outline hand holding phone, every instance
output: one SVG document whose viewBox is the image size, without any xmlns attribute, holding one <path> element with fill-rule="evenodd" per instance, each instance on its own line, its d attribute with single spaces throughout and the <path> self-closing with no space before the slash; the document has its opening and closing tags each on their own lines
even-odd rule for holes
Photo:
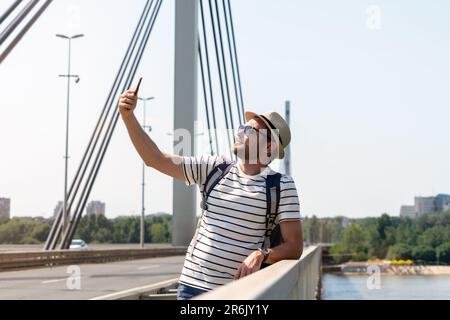
<svg viewBox="0 0 450 320">
<path fill-rule="evenodd" d="M 130 89 L 126 91 L 120 96 L 119 103 L 119 111 L 123 118 L 129 117 L 129 116 L 133 114 L 135 108 L 136 108 L 138 97 L 139 91 L 142 81 L 143 78 L 141 77 L 135 90 L 131 89 Z"/>
</svg>

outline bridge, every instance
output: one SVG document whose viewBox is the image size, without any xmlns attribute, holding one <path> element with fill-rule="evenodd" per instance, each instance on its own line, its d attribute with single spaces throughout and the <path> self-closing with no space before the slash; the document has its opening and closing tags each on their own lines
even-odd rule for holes
<svg viewBox="0 0 450 320">
<path fill-rule="evenodd" d="M 185 248 L 174 248 L 170 246 L 162 246 L 146 249 L 124 249 L 92 250 L 92 252 L 18 252 L 0 253 L 0 299 L 57 299 L 70 300 L 74 299 L 109 300 L 176 300 L 176 289 L 184 258 Z M 322 245 L 306 247 L 300 260 L 287 260 L 278 262 L 255 273 L 198 297 L 197 300 L 311 300 L 321 299 Z M 74 266 L 80 269 L 74 270 Z"/>
<path fill-rule="evenodd" d="M 177 280 L 180 273 L 185 252 L 196 228 L 198 204 L 195 190 L 178 181 L 173 180 L 173 246 L 160 248 L 91 250 L 86 252 L 75 252 L 68 250 L 97 180 L 119 118 L 116 106 L 120 94 L 138 81 L 137 69 L 150 44 L 150 38 L 164 0 L 146 0 L 127 47 L 123 49 L 123 57 L 111 86 L 90 137 L 74 176 L 70 181 L 67 171 L 68 155 L 66 142 L 66 156 L 65 187 L 62 207 L 58 211 L 42 251 L 6 252 L 0 254 L 0 299 L 95 299 L 99 300 L 122 299 L 173 299 Z M 195 148 L 198 144 L 195 125 L 199 118 L 199 112 L 206 118 L 208 133 L 208 154 L 226 154 L 233 158 L 230 148 L 234 130 L 243 123 L 245 110 L 231 0 L 176 0 L 175 10 L 174 103 L 174 129 L 181 128 L 191 134 L 189 143 Z M 322 246 L 310 246 L 304 250 L 302 257 L 298 260 L 281 261 L 243 279 L 232 283 L 198 298 L 198 299 L 320 299 L 321 259 Z M 27 40 L 31 29 L 47 12 L 53 0 L 12 1 L 0 17 L 0 63 L 7 64 L 18 44 Z M 57 35 L 63 39 L 69 40 L 69 65 L 67 74 L 60 75 L 68 81 L 67 116 L 67 128 L 69 121 L 70 89 L 72 79 L 79 81 L 79 76 L 72 73 L 70 62 L 71 41 L 84 35 L 71 36 Z M 290 152 L 287 147 L 284 168 L 286 173 L 290 175 Z M 71 282 L 75 287 L 79 280 L 83 290 L 65 290 Z M 174 150 L 179 147 L 178 137 L 174 134 Z M 286 120 L 290 118 L 290 106 L 286 103 Z M 82 273 L 77 273 L 73 266 L 80 266 Z M 186 151 L 180 150 L 179 155 L 189 155 Z M 143 205 L 142 220 L 146 213 Z"/>
</svg>

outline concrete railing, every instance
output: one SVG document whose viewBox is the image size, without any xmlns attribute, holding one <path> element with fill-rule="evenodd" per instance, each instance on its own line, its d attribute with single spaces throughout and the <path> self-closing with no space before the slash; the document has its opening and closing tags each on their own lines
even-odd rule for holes
<svg viewBox="0 0 450 320">
<path fill-rule="evenodd" d="M 143 259 L 157 257 L 180 255 L 186 254 L 187 247 L 171 247 L 167 248 L 131 249 L 95 250 L 78 251 L 72 250 L 32 252 L 22 252 L 0 253 L 0 271 L 4 271 L 40 267 L 51 267 L 61 265 L 79 264 L 88 263 L 102 263 L 126 260 Z"/>
<path fill-rule="evenodd" d="M 320 298 L 321 284 L 321 246 L 311 246 L 304 249 L 302 256 L 299 260 L 285 260 L 277 263 L 255 273 L 205 294 L 199 296 L 194 300 L 314 300 Z"/>
</svg>

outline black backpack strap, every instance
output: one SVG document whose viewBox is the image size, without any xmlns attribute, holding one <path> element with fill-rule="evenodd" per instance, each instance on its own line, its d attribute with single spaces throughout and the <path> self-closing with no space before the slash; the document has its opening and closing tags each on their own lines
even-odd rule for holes
<svg viewBox="0 0 450 320">
<path fill-rule="evenodd" d="M 281 173 L 274 173 L 276 174 L 266 176 L 266 200 L 267 204 L 266 215 L 266 231 L 265 238 L 264 242 L 262 246 L 264 248 L 270 248 L 270 238 L 272 231 L 272 227 L 275 221 L 276 217 L 278 213 L 278 209 L 280 200 L 280 187 Z"/>
<path fill-rule="evenodd" d="M 203 210 L 207 210 L 207 199 L 209 195 L 214 188 L 223 178 L 231 169 L 236 162 L 225 161 L 214 168 L 208 175 L 206 179 L 202 189 L 200 190 L 202 195 L 202 200 L 200 205 Z"/>
<path fill-rule="evenodd" d="M 210 172 L 206 178 L 204 185 L 200 188 L 202 199 L 200 205 L 202 212 L 198 222 L 190 254 L 191 257 L 197 243 L 198 234 L 201 222 L 203 220 L 204 212 L 208 209 L 207 200 L 211 192 L 214 188 L 223 178 L 231 169 L 235 163 L 235 162 L 226 161 L 216 166 L 211 172 Z"/>
</svg>

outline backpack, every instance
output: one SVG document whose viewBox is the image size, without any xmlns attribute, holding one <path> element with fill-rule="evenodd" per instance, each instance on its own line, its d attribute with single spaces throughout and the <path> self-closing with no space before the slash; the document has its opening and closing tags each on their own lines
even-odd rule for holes
<svg viewBox="0 0 450 320">
<path fill-rule="evenodd" d="M 283 242 L 279 223 L 273 228 L 274 223 L 277 215 L 280 198 L 280 185 L 281 173 L 274 173 L 276 174 L 266 176 L 266 199 L 267 203 L 266 218 L 266 227 L 265 240 L 262 245 L 262 248 L 269 248 L 277 246 Z M 211 192 L 214 188 L 230 170 L 236 162 L 232 162 L 226 161 L 215 167 L 208 175 L 203 186 L 200 189 L 202 199 L 200 205 L 202 210 L 202 214 L 199 220 L 194 238 L 194 243 L 192 247 L 191 254 L 194 250 L 197 239 L 199 227 L 202 220 L 204 212 L 208 209 L 207 200 Z"/>
</svg>

